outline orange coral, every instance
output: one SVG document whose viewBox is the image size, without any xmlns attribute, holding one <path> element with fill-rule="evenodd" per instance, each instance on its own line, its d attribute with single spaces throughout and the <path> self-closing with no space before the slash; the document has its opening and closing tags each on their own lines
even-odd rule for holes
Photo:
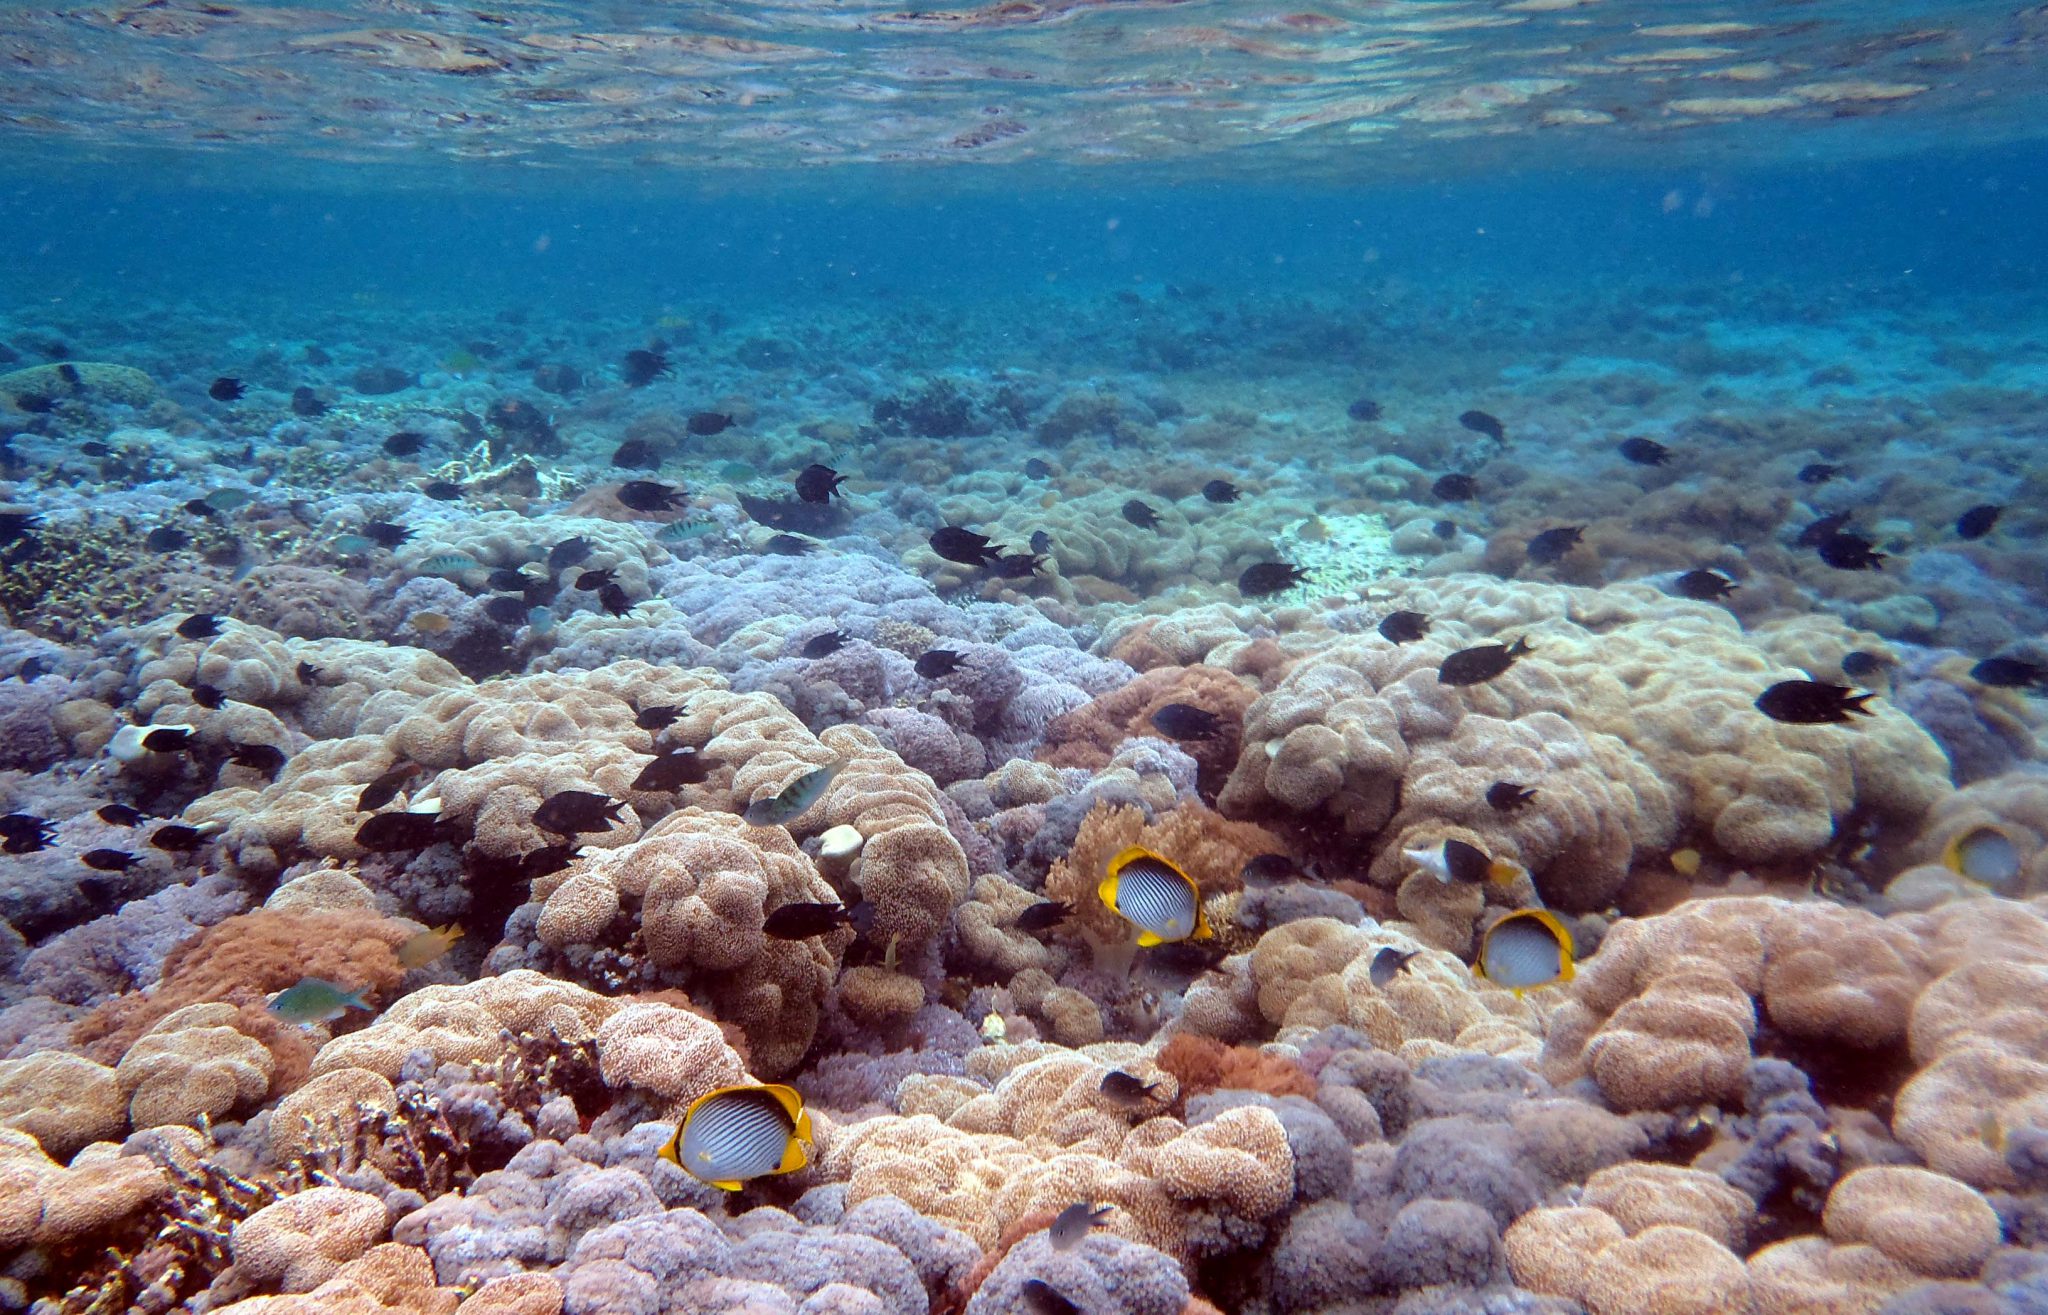
<svg viewBox="0 0 2048 1315">
<path fill-rule="evenodd" d="M 1100 943 L 1116 943 L 1132 939 L 1129 926 L 1097 898 L 1096 890 L 1111 858 L 1126 846 L 1139 845 L 1163 854 L 1181 866 L 1200 888 L 1204 899 L 1240 890 L 1243 865 L 1257 855 L 1287 850 L 1280 839 L 1259 825 L 1226 819 L 1204 806 L 1186 805 L 1161 815 L 1157 822 L 1149 824 L 1138 807 L 1097 804 L 1083 819 L 1070 852 L 1051 867 L 1045 886 L 1047 897 L 1071 904 L 1078 912 L 1068 925 L 1077 924 Z"/>
<path fill-rule="evenodd" d="M 1258 691 L 1221 669 L 1205 665 L 1156 667 L 1128 684 L 1077 709 L 1054 718 L 1047 726 L 1046 745 L 1038 757 L 1055 766 L 1098 770 L 1107 764 L 1125 738 L 1161 735 L 1151 722 L 1152 716 L 1169 703 L 1186 703 L 1216 714 L 1222 725 L 1215 739 L 1185 742 L 1181 746 L 1199 763 L 1203 791 L 1213 795 L 1234 767 L 1241 738 L 1244 712 Z"/>
<path fill-rule="evenodd" d="M 266 997 L 310 977 L 324 978 L 373 996 L 396 989 L 402 975 L 395 948 L 412 934 L 406 925 L 358 912 L 258 910 L 227 919 L 182 943 L 166 957 L 161 982 L 148 992 L 130 993 L 108 1001 L 74 1025 L 71 1038 L 87 1053 L 115 1064 L 133 1042 L 163 1017 L 190 1004 L 219 1001 L 243 1007 L 237 1024 L 266 1045 L 277 1061 L 272 1095 L 287 1089 L 278 1080 L 289 1075 L 294 1083 L 304 1077 L 311 1056 L 301 1053 L 306 1043 L 296 1028 L 284 1026 L 265 1010 Z"/>
<path fill-rule="evenodd" d="M 1007 1255 L 1010 1249 L 1034 1233 L 1047 1229 L 1057 1219 L 1057 1214 L 1049 1210 L 1039 1210 L 1022 1215 L 1002 1231 L 995 1245 L 986 1252 L 973 1268 L 934 1309 L 934 1315 L 948 1315 L 965 1309 L 981 1286 Z"/>
<path fill-rule="evenodd" d="M 1160 1050 L 1154 1062 L 1177 1079 L 1183 1100 L 1195 1094 L 1221 1089 L 1257 1091 L 1276 1096 L 1313 1096 L 1316 1084 L 1300 1066 L 1282 1056 L 1249 1047 L 1225 1045 L 1210 1038 L 1189 1033 L 1176 1033 Z"/>
</svg>

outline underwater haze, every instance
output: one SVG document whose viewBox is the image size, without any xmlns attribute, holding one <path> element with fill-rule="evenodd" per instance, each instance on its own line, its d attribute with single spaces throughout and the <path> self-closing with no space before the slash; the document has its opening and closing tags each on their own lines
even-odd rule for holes
<svg viewBox="0 0 2048 1315">
<path fill-rule="evenodd" d="M 1987 3 L 1377 0 L 1287 10 L 1221 0 L 1018 0 L 934 11 L 794 0 L 715 4 L 143 1 L 0 12 L 0 1311 L 71 1315 L 2048 1315 L 2048 10 Z"/>
</svg>

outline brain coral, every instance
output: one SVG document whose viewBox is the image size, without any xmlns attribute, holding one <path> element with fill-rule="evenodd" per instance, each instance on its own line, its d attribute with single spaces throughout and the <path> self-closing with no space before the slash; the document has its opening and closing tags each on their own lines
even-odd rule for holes
<svg viewBox="0 0 2048 1315">
<path fill-rule="evenodd" d="M 1353 834 L 1395 829 L 1370 875 L 1388 885 L 1402 876 L 1399 852 L 1457 824 L 1476 831 L 1482 848 L 1521 860 L 1547 903 L 1566 909 L 1601 908 L 1619 889 L 1631 863 L 1668 846 L 1681 828 L 1697 831 L 1744 864 L 1794 865 L 1815 857 L 1851 810 L 1908 827 L 1948 789 L 1947 761 L 1931 737 L 1889 707 L 1853 727 L 1780 725 L 1755 710 L 1753 700 L 1765 687 L 1791 673 L 1748 641 L 1726 610 L 1680 603 L 1639 584 L 1586 588 L 1461 580 L 1411 588 L 1402 603 L 1434 618 L 1429 638 L 1399 647 L 1374 635 L 1334 638 L 1292 666 L 1246 713 L 1244 748 L 1220 802 L 1226 812 L 1249 813 L 1272 806 L 1337 817 Z M 1470 687 L 1444 687 L 1435 677 L 1436 665 L 1455 648 L 1525 636 L 1535 650 L 1498 679 Z M 1482 804 L 1486 784 L 1531 773 L 1538 793 L 1531 810 L 1500 814 Z"/>
</svg>

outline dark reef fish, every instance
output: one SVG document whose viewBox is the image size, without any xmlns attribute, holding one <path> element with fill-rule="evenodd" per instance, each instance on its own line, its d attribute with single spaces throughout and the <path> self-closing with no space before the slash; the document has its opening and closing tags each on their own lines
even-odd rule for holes
<svg viewBox="0 0 2048 1315">
<path fill-rule="evenodd" d="M 193 731 L 182 727 L 160 727 L 147 731 L 141 741 L 144 748 L 154 753 L 177 753 L 189 751 L 193 737 Z"/>
<path fill-rule="evenodd" d="M 627 616 L 637 604 L 629 600 L 622 587 L 615 583 L 606 583 L 597 590 L 598 601 L 603 610 L 615 617 Z"/>
<path fill-rule="evenodd" d="M 1140 500 L 1133 499 L 1124 503 L 1121 509 L 1121 514 L 1126 521 L 1140 528 L 1157 530 L 1161 523 L 1155 510 Z"/>
<path fill-rule="evenodd" d="M 597 591 L 608 585 L 616 583 L 616 571 L 611 568 L 598 568 L 581 572 L 576 578 L 572 587 L 580 591 Z"/>
<path fill-rule="evenodd" d="M 575 536 L 557 543 L 548 553 L 547 564 L 551 571 L 559 571 L 578 565 L 588 558 L 594 550 L 594 546 L 584 536 Z M 494 573 L 491 583 L 494 588 L 521 588 L 526 581 L 514 571 L 515 582 L 508 586 L 499 582 L 498 578 Z"/>
<path fill-rule="evenodd" d="M 700 411 L 689 416 L 686 422 L 686 429 L 691 435 L 703 437 L 714 436 L 735 424 L 735 418 L 732 414 L 706 411 Z"/>
<path fill-rule="evenodd" d="M 1051 536 L 1044 529 L 1033 531 L 1029 541 L 1029 549 L 1032 554 L 1042 557 L 1050 556 L 1052 545 Z"/>
<path fill-rule="evenodd" d="M 287 762 L 287 755 L 282 749 L 270 744 L 230 742 L 227 762 L 234 765 L 254 770 L 273 778 Z"/>
<path fill-rule="evenodd" d="M 1189 703 L 1175 702 L 1162 706 L 1149 719 L 1152 726 L 1168 737 L 1178 741 L 1202 741 L 1216 738 L 1222 731 L 1222 721 L 1216 714 Z"/>
<path fill-rule="evenodd" d="M 107 848 L 100 848 L 88 851 L 81 855 L 81 861 L 86 867 L 99 871 L 124 871 L 142 861 L 134 854 L 124 851 Z"/>
<path fill-rule="evenodd" d="M 1085 1201 L 1072 1204 L 1061 1210 L 1047 1230 L 1049 1243 L 1056 1250 L 1063 1251 L 1071 1249 L 1101 1224 L 1115 1207 L 1111 1205 L 1100 1205 Z"/>
<path fill-rule="evenodd" d="M 195 851 L 205 843 L 205 834 L 197 828 L 181 824 L 168 824 L 154 830 L 149 841 L 151 846 L 165 852 L 177 853 Z"/>
<path fill-rule="evenodd" d="M 1018 929 L 1030 933 L 1048 931 L 1074 912 L 1072 905 L 1064 902 L 1047 900 L 1035 903 L 1027 907 L 1018 915 L 1015 924 Z"/>
<path fill-rule="evenodd" d="M 1247 598 L 1267 596 L 1310 581 L 1309 572 L 1282 562 L 1260 562 L 1246 568 L 1239 576 L 1238 587 L 1241 594 Z"/>
<path fill-rule="evenodd" d="M 788 556 L 805 556 L 815 551 L 819 546 L 815 541 L 796 535 L 785 533 L 777 533 L 769 538 L 763 545 L 765 551 L 771 555 Z"/>
<path fill-rule="evenodd" d="M 1248 882 L 1275 882 L 1294 879 L 1297 875 L 1307 875 L 1299 871 L 1293 859 L 1286 854 L 1269 853 L 1256 856 L 1246 862 L 1241 869 L 1240 878 Z"/>
<path fill-rule="evenodd" d="M 1024 474 L 1030 479 L 1049 479 L 1054 477 L 1057 473 L 1053 467 L 1042 459 L 1034 457 L 1026 460 L 1023 467 Z"/>
<path fill-rule="evenodd" d="M 1043 573 L 1041 569 L 1046 558 L 1043 554 L 1021 553 L 1017 554 L 1001 554 L 986 567 L 989 573 L 999 578 L 1012 579 L 1028 579 Z"/>
<path fill-rule="evenodd" d="M 143 820 L 144 815 L 137 810 L 125 804 L 110 803 L 95 810 L 95 815 L 101 820 L 111 825 L 134 828 Z M 0 835 L 11 835 L 5 825 L 7 819 L 0 817 Z"/>
<path fill-rule="evenodd" d="M 1677 577 L 1674 583 L 1674 589 L 1677 594 L 1688 599 L 1699 601 L 1717 601 L 1726 598 L 1739 587 L 1730 579 L 1714 571 L 1702 568 L 1689 571 Z"/>
<path fill-rule="evenodd" d="M 190 536 L 184 531 L 168 525 L 153 530 L 145 537 L 144 546 L 150 551 L 167 553 L 182 550 L 190 544 Z"/>
<path fill-rule="evenodd" d="M 1533 563 L 1541 565 L 1553 564 L 1561 560 L 1570 550 L 1581 542 L 1585 525 L 1556 527 L 1539 533 L 1529 540 L 1525 550 L 1527 558 Z"/>
<path fill-rule="evenodd" d="M 1632 437 L 1619 444 L 1618 453 L 1631 463 L 1653 467 L 1668 464 L 1672 455 L 1671 450 L 1666 446 L 1648 438 Z"/>
<path fill-rule="evenodd" d="M 1959 517 L 1955 527 L 1958 537 L 1965 540 L 1974 540 L 1983 538 L 1993 530 L 2003 510 L 2001 506 L 1990 504 L 1981 504 L 1968 509 Z"/>
<path fill-rule="evenodd" d="M 1830 537 L 1847 530 L 1853 519 L 1853 512 L 1839 512 L 1822 516 L 1803 528 L 1795 541 L 1800 547 L 1817 547 Z"/>
<path fill-rule="evenodd" d="M 1997 656 L 1977 662 L 1970 670 L 1970 678 L 1981 684 L 1999 688 L 2021 688 L 2040 687 L 2048 683 L 2048 665 L 2012 656 Z"/>
<path fill-rule="evenodd" d="M 1421 952 L 1420 950 L 1403 952 L 1387 945 L 1376 953 L 1369 967 L 1368 977 L 1374 987 L 1383 990 L 1395 980 Z"/>
<path fill-rule="evenodd" d="M 482 610 L 488 619 L 499 625 L 516 626 L 527 622 L 530 607 L 523 596 L 510 594 L 496 594 L 484 600 Z"/>
<path fill-rule="evenodd" d="M 635 724 L 640 730 L 659 731 L 673 724 L 683 714 L 684 708 L 679 705 L 656 705 L 641 709 L 636 713 Z"/>
<path fill-rule="evenodd" d="M 1477 410 L 1468 410 L 1458 416 L 1458 423 L 1464 428 L 1481 434 L 1501 444 L 1505 444 L 1506 438 L 1503 424 L 1498 418 L 1486 412 Z"/>
<path fill-rule="evenodd" d="M 290 400 L 290 408 L 293 413 L 303 418 L 315 418 L 325 414 L 329 408 L 311 386 L 300 386 L 293 389 Z"/>
<path fill-rule="evenodd" d="M 1843 674 L 1857 680 L 1867 680 L 1878 675 L 1888 667 L 1894 664 L 1892 660 L 1882 655 L 1862 650 L 1853 650 L 1844 654 L 1839 665 Z"/>
<path fill-rule="evenodd" d="M 1030 1276 L 1020 1284 L 1019 1292 L 1032 1315 L 1087 1315 L 1083 1308 L 1044 1279 Z"/>
<path fill-rule="evenodd" d="M 358 812 L 373 812 L 394 800 L 407 781 L 423 769 L 409 762 L 401 762 L 372 779 L 359 793 L 356 806 Z"/>
<path fill-rule="evenodd" d="M 182 620 L 175 629 L 175 633 L 188 640 L 200 640 L 218 636 L 221 632 L 220 618 L 216 614 L 198 613 L 189 616 Z"/>
<path fill-rule="evenodd" d="M 417 431 L 402 430 L 393 433 L 384 440 L 382 446 L 386 453 L 395 457 L 407 457 L 416 455 L 427 447 L 428 439 L 426 435 Z"/>
<path fill-rule="evenodd" d="M 551 795 L 533 812 L 532 821 L 538 829 L 569 837 L 584 832 L 601 832 L 610 830 L 615 822 L 621 821 L 620 811 L 624 805 L 603 794 L 567 789 Z"/>
<path fill-rule="evenodd" d="M 815 635 L 805 642 L 800 650 L 800 656 L 806 659 L 819 659 L 837 652 L 850 642 L 852 637 L 844 631 L 835 629 Z"/>
<path fill-rule="evenodd" d="M 1876 551 L 1874 542 L 1860 535 L 1839 531 L 1822 539 L 1816 547 L 1817 553 L 1823 562 L 1836 569 L 1857 571 L 1869 569 L 1880 570 L 1887 555 Z"/>
<path fill-rule="evenodd" d="M 1871 693 L 1857 693 L 1851 687 L 1807 680 L 1787 680 L 1772 685 L 1755 700 L 1755 706 L 1769 718 L 1783 723 L 1801 725 L 1840 724 L 1850 722 L 1851 714 L 1874 715 L 1863 705 L 1878 695 Z"/>
<path fill-rule="evenodd" d="M 671 792 L 687 785 L 702 784 L 721 761 L 703 755 L 693 748 L 683 748 L 658 755 L 641 770 L 629 787 L 634 790 L 660 793 Z"/>
<path fill-rule="evenodd" d="M 1507 813 L 1518 811 L 1531 803 L 1537 793 L 1533 788 L 1529 788 L 1507 781 L 1497 781 L 1490 786 L 1485 794 L 1486 802 L 1497 811 Z"/>
<path fill-rule="evenodd" d="M 1450 473 L 1439 477 L 1431 486 L 1433 495 L 1443 501 L 1459 502 L 1469 500 L 1477 496 L 1479 489 L 1478 481 L 1468 474 Z"/>
<path fill-rule="evenodd" d="M 1144 1108 L 1159 1097 L 1160 1082 L 1149 1083 L 1121 1069 L 1110 1069 L 1099 1082 L 1099 1091 L 1112 1102 L 1126 1109 Z"/>
<path fill-rule="evenodd" d="M 620 444 L 612 454 L 611 463 L 614 467 L 625 469 L 653 469 L 661 465 L 661 458 L 649 443 L 643 440 L 633 439 Z"/>
<path fill-rule="evenodd" d="M 666 357 L 659 352 L 645 349 L 635 349 L 627 351 L 622 360 L 620 372 L 622 380 L 630 387 L 639 388 L 647 386 L 656 380 L 671 373 L 671 367 Z"/>
<path fill-rule="evenodd" d="M 37 513 L 17 511 L 0 511 L 0 545 L 10 544 L 26 537 L 41 524 L 41 517 Z"/>
<path fill-rule="evenodd" d="M 309 686 L 316 684 L 321 673 L 321 668 L 301 660 L 295 667 L 295 677 L 300 685 Z"/>
<path fill-rule="evenodd" d="M 1219 478 L 1210 480 L 1202 486 L 1201 493 L 1205 500 L 1211 503 L 1222 504 L 1234 503 L 1240 500 L 1241 492 L 1236 486 L 1225 480 Z"/>
<path fill-rule="evenodd" d="M 817 504 L 827 503 L 835 496 L 844 497 L 839 491 L 840 486 L 849 478 L 822 464 L 812 463 L 804 468 L 795 478 L 794 487 L 799 499 L 803 502 Z"/>
<path fill-rule="evenodd" d="M 225 693 L 216 686 L 202 683 L 191 687 L 190 695 L 194 702 L 204 709 L 215 710 L 221 708 L 226 701 Z"/>
<path fill-rule="evenodd" d="M 616 494 L 618 501 L 630 509 L 651 513 L 662 513 L 674 510 L 684 505 L 686 498 L 679 488 L 652 481 L 635 480 L 622 483 Z"/>
<path fill-rule="evenodd" d="M 221 402 L 233 402 L 241 399 L 247 392 L 246 385 L 238 378 L 223 376 L 214 379 L 208 389 L 209 398 Z"/>
<path fill-rule="evenodd" d="M 987 537 L 961 527 L 947 525 L 930 535 L 928 542 L 933 551 L 943 559 L 971 566 L 991 565 L 1004 554 L 999 546 L 992 545 Z"/>
<path fill-rule="evenodd" d="M 1438 679 L 1441 684 L 1455 686 L 1468 686 L 1487 682 L 1507 672 L 1517 659 L 1534 651 L 1523 638 L 1508 645 L 1493 644 L 1477 646 L 1452 653 L 1443 660 L 1438 669 Z"/>
<path fill-rule="evenodd" d="M 950 675 L 965 662 L 965 654 L 952 650 L 933 648 L 926 651 L 915 660 L 914 667 L 916 674 L 928 680 L 938 680 Z"/>
<path fill-rule="evenodd" d="M 394 550 L 415 537 L 415 532 L 407 528 L 389 522 L 379 521 L 371 521 L 361 527 L 360 533 L 387 550 Z"/>
<path fill-rule="evenodd" d="M 1382 637 L 1395 644 L 1402 644 L 1418 641 L 1425 637 L 1430 627 L 1430 619 L 1425 615 L 1417 612 L 1404 610 L 1391 613 L 1379 622 L 1377 630 Z"/>
<path fill-rule="evenodd" d="M 12 813 L 0 817 L 0 849 L 9 854 L 23 854 L 39 852 L 47 848 L 55 836 L 55 824 L 36 815 L 23 813 Z M 106 818 L 102 809 L 102 819 L 115 824 L 114 819 Z M 109 809 L 124 807 L 120 805 L 108 805 Z M 141 820 L 138 813 L 135 820 Z"/>
<path fill-rule="evenodd" d="M 1797 473 L 1798 480 L 1805 484 L 1818 486 L 1848 473 L 1847 469 L 1842 466 L 1823 463 L 1811 463 L 1801 468 Z"/>
<path fill-rule="evenodd" d="M 848 908 L 838 902 L 800 902 L 781 905 L 765 917 L 763 933 L 776 939 L 801 940 L 827 934 L 851 924 L 852 914 Z"/>
<path fill-rule="evenodd" d="M 1373 422 L 1382 418 L 1383 408 L 1379 402 L 1370 398 L 1359 398 L 1352 401 L 1347 407 L 1347 417 L 1358 422 Z"/>
<path fill-rule="evenodd" d="M 423 494 L 433 500 L 447 502 L 460 501 L 466 492 L 461 484 L 444 481 L 433 481 L 422 487 Z"/>
</svg>

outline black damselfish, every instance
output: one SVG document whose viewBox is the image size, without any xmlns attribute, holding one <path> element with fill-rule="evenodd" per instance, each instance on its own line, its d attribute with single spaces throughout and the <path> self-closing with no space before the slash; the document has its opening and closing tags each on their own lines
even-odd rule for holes
<svg viewBox="0 0 2048 1315">
<path fill-rule="evenodd" d="M 532 819 L 535 826 L 543 830 L 570 837 L 582 832 L 600 832 L 609 830 L 619 819 L 623 805 L 606 795 L 586 791 L 568 790 L 552 794 L 534 811 Z"/>
<path fill-rule="evenodd" d="M 1456 502 L 1469 500 L 1478 495 L 1479 487 L 1476 478 L 1464 473 L 1450 473 L 1439 477 L 1432 485 L 1432 494 L 1440 500 Z"/>
<path fill-rule="evenodd" d="M 1426 615 L 1417 612 L 1404 610 L 1391 613 L 1378 624 L 1377 630 L 1382 637 L 1395 644 L 1401 644 L 1418 641 L 1425 637 L 1429 629 L 1430 621 Z"/>
<path fill-rule="evenodd" d="M 1755 700 L 1755 706 L 1769 718 L 1783 723 L 1802 725 L 1839 724 L 1850 722 L 1851 715 L 1874 715 L 1863 705 L 1877 694 L 1855 692 L 1851 687 L 1807 680 L 1787 680 L 1772 685 Z"/>
<path fill-rule="evenodd" d="M 1562 526 L 1543 531 L 1529 540 L 1525 550 L 1529 561 L 1538 564 L 1555 564 L 1581 542 L 1585 526 Z"/>
<path fill-rule="evenodd" d="M 1140 528 L 1156 530 L 1160 524 L 1156 511 L 1141 500 L 1133 499 L 1123 504 L 1121 511 L 1123 518 L 1132 524 Z"/>
<path fill-rule="evenodd" d="M 795 480 L 795 489 L 800 500 L 810 503 L 827 503 L 835 496 L 841 496 L 839 488 L 848 478 L 829 467 L 813 462 L 799 473 Z"/>
<path fill-rule="evenodd" d="M 959 668 L 965 660 L 965 655 L 957 651 L 933 648 L 928 650 L 917 658 L 914 663 L 916 674 L 928 680 L 937 680 L 949 675 Z"/>
<path fill-rule="evenodd" d="M 652 481 L 634 480 L 622 484 L 616 494 L 619 502 L 630 509 L 652 513 L 661 513 L 677 509 L 685 504 L 686 496 L 675 487 Z"/>
<path fill-rule="evenodd" d="M 1239 592 L 1246 597 L 1264 597 L 1310 581 L 1306 570 L 1282 562 L 1261 562 L 1246 568 L 1240 575 L 1238 582 Z"/>
<path fill-rule="evenodd" d="M 1484 435 L 1503 445 L 1506 441 L 1504 427 L 1499 419 L 1488 413 L 1477 410 L 1468 410 L 1458 417 L 1459 424 L 1467 429 Z"/>
<path fill-rule="evenodd" d="M 1625 459 L 1635 464 L 1655 467 L 1668 464 L 1672 455 L 1669 448 L 1648 438 L 1632 437 L 1620 444 L 1618 450 Z"/>
<path fill-rule="evenodd" d="M 1208 481 L 1201 490 L 1204 499 L 1209 502 L 1219 504 L 1235 503 L 1240 499 L 1241 491 L 1228 481 L 1219 478 Z"/>
<path fill-rule="evenodd" d="M 851 636 L 840 630 L 832 630 L 812 636 L 801 648 L 799 655 L 806 659 L 819 659 L 837 652 L 851 641 Z"/>
<path fill-rule="evenodd" d="M 1438 668 L 1438 683 L 1454 686 L 1467 686 L 1487 682 L 1507 672 L 1518 658 L 1534 651 L 1524 639 L 1518 639 L 1509 645 L 1482 645 L 1458 651 L 1445 658 Z"/>
<path fill-rule="evenodd" d="M 948 525 L 933 533 L 928 540 L 929 545 L 937 555 L 949 561 L 972 566 L 991 565 L 1004 554 L 999 546 L 993 546 L 987 537 L 963 528 Z"/>
<path fill-rule="evenodd" d="M 1182 741 L 1200 741 L 1214 739 L 1222 732 L 1222 722 L 1217 714 L 1188 703 L 1176 702 L 1166 704 L 1153 713 L 1150 719 L 1152 726 L 1171 739 Z"/>
</svg>

